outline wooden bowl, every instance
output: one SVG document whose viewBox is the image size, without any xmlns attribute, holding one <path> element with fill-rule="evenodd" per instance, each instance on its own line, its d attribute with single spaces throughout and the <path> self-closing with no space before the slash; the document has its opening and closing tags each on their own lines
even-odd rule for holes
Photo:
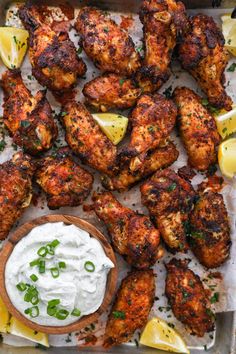
<svg viewBox="0 0 236 354">
<path fill-rule="evenodd" d="M 1 297 L 9 312 L 20 321 L 29 327 L 37 331 L 50 334 L 62 334 L 80 330 L 97 320 L 100 315 L 106 310 L 111 301 L 116 288 L 117 276 L 117 267 L 115 255 L 111 246 L 103 234 L 93 225 L 77 217 L 68 215 L 46 215 L 33 220 L 24 224 L 15 231 L 6 242 L 0 253 L 0 291 Z M 51 223 L 58 222 L 63 222 L 66 224 L 73 224 L 86 231 L 100 242 L 106 254 L 116 267 L 111 269 L 108 275 L 105 295 L 101 305 L 97 311 L 89 315 L 84 316 L 76 322 L 65 326 L 45 326 L 34 323 L 21 314 L 12 304 L 5 287 L 5 269 L 7 261 L 11 254 L 16 244 L 34 228 L 39 225 L 45 224 L 49 222 Z"/>
</svg>

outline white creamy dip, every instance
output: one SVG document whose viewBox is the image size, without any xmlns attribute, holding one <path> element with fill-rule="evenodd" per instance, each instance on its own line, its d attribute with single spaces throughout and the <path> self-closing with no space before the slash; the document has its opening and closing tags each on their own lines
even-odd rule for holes
<svg viewBox="0 0 236 354">
<path fill-rule="evenodd" d="M 107 277 L 110 269 L 114 267 L 113 263 L 106 255 L 99 241 L 92 237 L 85 231 L 73 225 L 66 225 L 61 222 L 56 223 L 49 223 L 36 227 L 16 245 L 6 265 L 5 273 L 6 289 L 13 305 L 25 316 L 34 322 L 41 325 L 58 326 L 67 325 L 77 321 L 81 317 L 95 312 L 101 304 L 105 293 Z M 23 312 L 28 308 L 33 307 L 32 303 L 24 301 L 24 297 L 27 291 L 28 287 L 22 291 L 18 290 L 16 284 L 31 284 L 37 288 L 39 301 L 37 305 L 39 313 L 37 317 L 33 318 Z M 59 298 L 60 302 L 57 306 L 58 310 L 62 309 L 69 312 L 68 316 L 63 320 L 53 316 L 48 315 L 48 302 Z M 41 248 L 51 243 L 56 240 L 60 241 L 54 249 L 54 255 L 48 254 L 44 257 L 39 257 L 37 251 Z M 45 273 L 39 273 L 39 266 L 30 266 L 30 262 L 39 259 L 45 260 Z M 59 276 L 54 278 L 51 272 L 52 267 L 59 269 Z M 71 314 L 76 308 L 77 316 Z M 35 281 L 32 280 L 32 273 L 35 280 L 35 274 L 38 279 Z M 82 313 L 78 317 L 78 309 Z M 63 267 L 59 268 L 59 262 Z"/>
</svg>

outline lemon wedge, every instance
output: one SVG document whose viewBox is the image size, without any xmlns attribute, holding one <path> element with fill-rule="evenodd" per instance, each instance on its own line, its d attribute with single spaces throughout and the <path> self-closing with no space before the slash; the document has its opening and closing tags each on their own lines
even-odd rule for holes
<svg viewBox="0 0 236 354">
<path fill-rule="evenodd" d="M 232 55 L 236 56 L 236 19 L 231 18 L 231 14 L 226 14 L 221 17 L 222 23 L 222 30 L 225 40 L 225 46 Z"/>
<path fill-rule="evenodd" d="M 99 113 L 97 114 L 93 114 L 93 119 L 97 122 L 101 129 L 112 142 L 115 146 L 116 145 L 124 138 L 127 128 L 128 124 L 128 118 L 118 114 L 110 113 Z"/>
<path fill-rule="evenodd" d="M 7 331 L 7 326 L 9 322 L 10 316 L 8 311 L 3 302 L 1 298 L 0 299 L 0 332 L 2 333 L 6 333 Z"/>
<path fill-rule="evenodd" d="M 220 144 L 218 152 L 218 160 L 220 168 L 222 174 L 229 178 L 233 178 L 234 174 L 236 174 L 236 138 L 232 138 L 225 141 Z"/>
<path fill-rule="evenodd" d="M 147 346 L 156 348 L 162 350 L 178 353 L 188 354 L 190 353 L 184 341 L 178 333 L 163 320 L 157 317 L 150 320 L 146 325 L 140 339 L 140 343 Z"/>
<path fill-rule="evenodd" d="M 234 108 L 230 111 L 225 111 L 223 110 L 215 116 L 215 118 L 217 126 L 218 131 L 222 138 L 224 138 L 229 135 L 236 132 L 236 104 L 234 104 L 233 107 Z"/>
<path fill-rule="evenodd" d="M 11 69 L 19 68 L 21 65 L 27 50 L 27 40 L 29 36 L 28 31 L 23 29 L 12 27 L 0 27 L 0 55 L 4 64 Z"/>
</svg>

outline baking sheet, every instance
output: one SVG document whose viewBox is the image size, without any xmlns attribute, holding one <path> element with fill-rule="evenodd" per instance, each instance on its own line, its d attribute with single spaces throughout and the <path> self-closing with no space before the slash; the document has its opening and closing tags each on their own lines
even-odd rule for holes
<svg viewBox="0 0 236 354">
<path fill-rule="evenodd" d="M 214 305 L 217 312 L 236 310 L 236 266 L 234 262 L 236 258 L 236 238 L 235 225 L 236 203 L 236 190 L 231 183 L 226 183 L 223 192 L 230 218 L 233 244 L 229 261 L 223 266 L 218 269 L 223 275 L 223 281 L 219 283 L 219 279 L 208 279 L 209 272 L 204 271 L 191 252 L 183 256 L 191 259 L 190 268 L 196 272 L 204 281 L 206 288 L 210 288 L 215 292 L 220 292 L 220 301 Z M 163 296 L 164 290 L 165 271 L 163 262 L 166 262 L 174 256 L 166 252 L 165 256 L 162 260 L 158 261 L 154 269 L 157 275 L 156 292 L 157 299 L 149 316 L 157 315 L 175 326 L 185 339 L 190 348 L 204 349 L 214 346 L 214 333 L 210 333 L 206 335 L 201 339 L 188 335 L 180 322 L 175 319 L 167 303 L 165 296 Z M 79 216 L 93 223 L 106 233 L 104 226 L 99 222 L 93 213 L 87 213 L 83 212 L 82 207 L 70 208 L 62 208 L 56 212 L 48 210 L 46 204 L 45 197 L 42 193 L 37 199 L 37 206 L 32 205 L 25 213 L 19 222 L 21 224 L 30 219 L 50 213 L 65 213 Z M 173 74 L 169 81 L 163 86 L 160 92 L 164 91 L 171 86 L 173 88 L 179 85 L 185 85 L 194 89 L 199 93 L 201 93 L 195 82 L 187 73 L 182 71 L 177 62 L 172 64 Z M 129 191 L 122 194 L 114 193 L 122 203 L 135 210 L 141 211 L 147 214 L 147 210 L 140 204 L 140 198 L 139 185 Z M 94 332 L 90 327 L 82 332 L 83 333 L 59 336 L 50 336 L 50 343 L 55 346 L 76 345 L 78 336 L 83 337 Z M 22 75 L 27 86 L 33 93 L 42 88 L 31 75 L 31 68 L 27 57 L 22 67 Z M 82 56 L 87 65 L 88 69 L 85 79 L 79 81 L 77 99 L 83 101 L 83 95 L 80 94 L 81 89 L 85 83 L 98 75 L 98 72 L 88 58 L 82 52 Z M 142 27 L 137 16 L 133 15 L 134 22 L 129 31 L 137 47 L 141 45 L 142 31 Z M 186 165 L 187 158 L 182 145 L 177 135 L 174 131 L 173 137 L 180 152 L 180 158 L 171 167 L 176 170 L 180 167 Z M 230 73 L 226 72 L 227 91 L 236 103 L 236 73 Z M 8 144 L 3 153 L 0 154 L 0 163 L 10 158 L 15 151 L 11 145 L 11 138 L 6 138 Z M 220 15 L 228 10 L 201 10 L 201 12 L 211 14 L 220 23 Z M 121 280 L 127 272 L 128 268 L 120 256 L 118 256 L 120 275 Z M 99 323 L 95 325 L 95 334 L 101 334 L 104 328 L 106 314 L 104 314 Z M 57 114 L 60 110 L 60 106 L 54 99 L 51 93 L 48 91 L 48 98 L 52 106 Z M 57 147 L 64 144 L 64 133 L 60 128 L 60 137 L 57 141 Z M 72 39 L 78 47 L 79 38 L 73 30 L 69 32 Z M 203 175 L 197 175 L 192 182 L 194 187 L 203 180 Z M 93 190 L 100 190 L 101 187 L 97 173 Z M 12 345 L 16 345 L 15 339 L 8 336 L 3 339 Z M 16 18 L 13 13 L 7 24 L 10 25 L 16 24 Z M 125 345 L 137 345 L 139 333 L 138 332 L 132 342 Z M 121 19 L 117 13 L 111 16 L 119 23 Z M 31 345 L 31 342 L 27 341 L 23 344 L 18 338 L 18 345 L 22 346 L 27 344 Z M 0 73 L 6 70 L 1 66 Z M 1 103 L 3 98 L 1 91 L 0 96 Z M 176 258 L 182 258 L 178 254 Z M 83 339 L 79 344 L 83 344 Z M 89 203 L 89 197 L 86 203 Z M 234 60 L 232 59 L 229 66 Z M 191 13 L 199 11 L 195 10 Z M 123 16 L 127 16 L 126 12 Z M 2 112 L 0 109 L 0 116 Z"/>
</svg>

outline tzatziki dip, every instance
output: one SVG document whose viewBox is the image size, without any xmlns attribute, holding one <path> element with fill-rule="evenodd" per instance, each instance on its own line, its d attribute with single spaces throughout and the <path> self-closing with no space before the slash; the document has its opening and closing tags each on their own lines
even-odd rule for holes
<svg viewBox="0 0 236 354">
<path fill-rule="evenodd" d="M 73 225 L 66 225 L 60 221 L 56 223 L 47 223 L 36 227 L 27 235 L 17 243 L 6 264 L 5 275 L 6 289 L 12 303 L 18 311 L 35 323 L 47 326 L 62 326 L 70 324 L 77 321 L 81 317 L 95 312 L 101 305 L 104 297 L 109 270 L 115 266 L 106 255 L 99 241 L 91 236 L 85 231 Z"/>
</svg>

